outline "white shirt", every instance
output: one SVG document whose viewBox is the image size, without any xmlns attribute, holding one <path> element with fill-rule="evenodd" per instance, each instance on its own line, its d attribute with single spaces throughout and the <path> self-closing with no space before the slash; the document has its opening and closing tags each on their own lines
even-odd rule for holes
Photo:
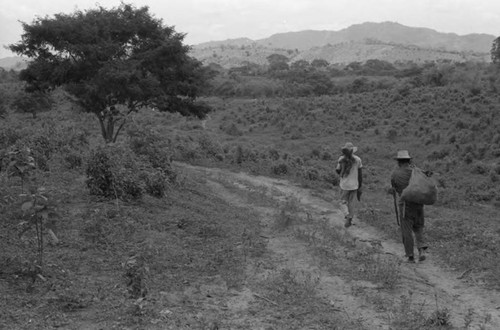
<svg viewBox="0 0 500 330">
<path fill-rule="evenodd" d="M 359 156 L 353 155 L 353 157 L 355 161 L 351 168 L 349 173 L 347 176 L 343 177 L 340 178 L 340 188 L 344 190 L 356 190 L 359 188 L 358 175 L 358 169 L 362 169 L 362 162 Z M 340 163 L 344 156 L 341 156 L 338 161 L 336 169 L 339 170 L 341 167 Z"/>
</svg>

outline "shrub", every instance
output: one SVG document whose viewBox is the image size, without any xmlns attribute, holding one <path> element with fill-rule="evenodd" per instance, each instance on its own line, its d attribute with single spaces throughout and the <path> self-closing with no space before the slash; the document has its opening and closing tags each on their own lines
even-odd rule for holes
<svg viewBox="0 0 500 330">
<path fill-rule="evenodd" d="M 463 159 L 466 164 L 471 164 L 474 159 L 474 155 L 470 152 L 468 152 L 464 155 Z"/>
<path fill-rule="evenodd" d="M 16 176 L 20 177 L 23 185 L 26 179 L 29 178 L 31 171 L 35 169 L 36 165 L 30 149 L 19 140 L 16 144 L 5 151 L 1 155 L 1 167 L 2 171 L 6 171 L 8 176 Z"/>
<path fill-rule="evenodd" d="M 284 175 L 288 173 L 288 167 L 286 163 L 278 163 L 280 164 L 276 164 L 271 167 L 271 173 L 277 175 Z"/>
<path fill-rule="evenodd" d="M 305 179 L 312 181 L 316 181 L 320 179 L 320 174 L 318 170 L 314 168 L 307 168 L 306 170 L 305 168 L 303 175 Z"/>
<path fill-rule="evenodd" d="M 171 182 L 175 181 L 176 175 L 171 166 L 172 158 L 172 154 L 168 145 L 165 143 L 163 138 L 157 133 L 153 131 L 141 128 L 137 128 L 127 131 L 130 137 L 129 144 L 131 149 L 136 155 L 145 157 L 152 168 L 161 170 L 165 174 L 167 179 Z"/>
<path fill-rule="evenodd" d="M 202 134 L 198 139 L 198 143 L 202 152 L 209 158 L 214 158 L 220 161 L 223 153 L 223 149 L 219 142 L 214 140 L 209 136 L 205 134 Z"/>
<path fill-rule="evenodd" d="M 151 196 L 159 198 L 164 197 L 168 186 L 167 182 L 169 178 L 163 171 L 159 170 L 154 170 L 150 172 L 145 174 L 145 191 Z"/>
<path fill-rule="evenodd" d="M 427 159 L 430 160 L 437 160 L 442 159 L 449 155 L 450 153 L 450 149 L 448 148 L 441 148 L 443 149 L 433 151 L 432 153 L 427 156 Z"/>
<path fill-rule="evenodd" d="M 81 155 L 74 151 L 68 151 L 64 157 L 65 162 L 68 169 L 76 169 L 81 167 L 83 163 L 83 158 Z"/>
<path fill-rule="evenodd" d="M 390 128 L 386 133 L 386 137 L 389 141 L 394 142 L 395 139 L 397 138 L 398 134 L 397 130 L 393 128 Z"/>
<path fill-rule="evenodd" d="M 8 147 L 12 145 L 17 141 L 22 138 L 23 135 L 22 132 L 11 127 L 6 127 L 8 128 L 3 128 L 0 132 L 0 148 L 3 147 L 3 148 Z"/>
<path fill-rule="evenodd" d="M 107 145 L 92 152 L 88 162 L 86 171 L 87 177 L 87 185 L 90 190 L 90 194 L 110 198 L 116 198 L 124 200 L 135 200 L 141 198 L 144 190 L 140 177 L 140 168 L 137 160 L 132 152 L 123 147 Z"/>
<path fill-rule="evenodd" d="M 280 155 L 279 151 L 273 148 L 268 151 L 269 157 L 270 159 L 275 161 L 280 159 Z"/>
<path fill-rule="evenodd" d="M 475 174 L 479 174 L 483 175 L 487 173 L 488 173 L 489 169 L 488 165 L 483 163 L 483 162 L 478 161 L 473 164 L 471 169 L 471 173 Z"/>
<path fill-rule="evenodd" d="M 322 156 L 322 160 L 329 161 L 329 160 L 333 160 L 334 158 L 334 157 L 330 152 L 326 151 L 325 151 Z"/>
<path fill-rule="evenodd" d="M 322 180 L 334 186 L 338 186 L 340 182 L 340 180 L 337 174 L 333 172 L 327 172 L 322 174 Z"/>
<path fill-rule="evenodd" d="M 243 132 L 237 127 L 235 123 L 231 123 L 230 125 L 226 125 L 221 127 L 221 130 L 225 133 L 231 136 L 242 136 L 243 134 Z"/>
<path fill-rule="evenodd" d="M 244 146 L 239 145 L 233 149 L 232 154 L 232 162 L 237 164 L 241 164 L 245 162 L 257 162 L 259 157 L 258 158 L 259 153 L 252 149 L 243 147 Z"/>
</svg>

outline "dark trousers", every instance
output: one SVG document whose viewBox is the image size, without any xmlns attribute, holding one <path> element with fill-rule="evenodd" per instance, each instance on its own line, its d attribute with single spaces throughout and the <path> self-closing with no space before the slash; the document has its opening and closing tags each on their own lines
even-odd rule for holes
<svg viewBox="0 0 500 330">
<path fill-rule="evenodd" d="M 422 204 L 418 204 L 406 202 L 403 206 L 401 214 L 401 226 L 402 238 L 405 250 L 406 257 L 414 256 L 414 241 L 413 234 L 415 238 L 417 249 L 426 249 L 427 247 L 425 243 L 423 231 L 424 227 L 424 209 Z"/>
</svg>

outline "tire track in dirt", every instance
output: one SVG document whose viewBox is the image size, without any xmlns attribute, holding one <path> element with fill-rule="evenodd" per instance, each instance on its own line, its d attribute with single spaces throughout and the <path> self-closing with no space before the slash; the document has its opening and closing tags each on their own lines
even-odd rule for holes
<svg viewBox="0 0 500 330">
<path fill-rule="evenodd" d="M 458 279 L 459 275 L 440 268 L 431 258 L 422 263 L 401 265 L 401 283 L 394 294 L 396 298 L 410 290 L 417 301 L 425 301 L 431 305 L 435 302 L 450 310 L 452 324 L 456 327 L 463 326 L 465 316 L 472 307 L 477 316 L 468 329 L 500 329 L 500 293 L 496 291 L 488 291 L 481 288 L 468 285 Z M 339 302 L 343 309 L 356 310 L 364 317 L 364 325 L 376 329 L 387 328 L 387 321 L 384 316 L 368 308 L 360 298 L 352 296 L 350 284 L 345 282 L 342 278 L 330 275 L 325 271 L 310 263 L 313 258 L 307 253 L 307 246 L 295 240 L 279 237 L 269 240 L 268 247 L 282 257 L 282 263 L 290 268 L 315 272 L 321 278 L 320 289 L 332 302 Z M 268 197 L 282 200 L 288 196 L 294 196 L 307 211 L 315 218 L 327 218 L 330 225 L 338 228 L 343 231 L 343 218 L 336 206 L 318 197 L 312 196 L 310 190 L 303 188 L 284 180 L 260 176 L 254 176 L 243 173 L 235 173 L 225 170 L 181 165 L 186 168 L 204 173 L 211 178 L 212 186 L 218 181 L 230 182 L 239 189 L 250 190 L 256 187 L 264 187 L 272 195 Z M 381 240 L 382 235 L 374 228 L 359 221 L 347 231 L 358 241 L 367 243 L 380 242 L 382 253 L 397 255 L 402 255 L 401 243 L 389 240 Z M 230 202 L 242 204 L 242 201 L 237 201 L 220 185 L 213 190 Z M 486 324 L 481 323 L 487 314 L 491 315 L 490 321 Z"/>
<path fill-rule="evenodd" d="M 351 322 L 359 324 L 359 329 L 389 329 L 386 324 L 386 320 L 382 319 L 378 313 L 372 310 L 364 303 L 363 299 L 353 296 L 351 292 L 351 286 L 339 276 L 333 276 L 321 268 L 314 262 L 314 258 L 307 252 L 308 248 L 307 245 L 291 237 L 279 235 L 273 235 L 269 229 L 273 222 L 273 214 L 272 210 L 262 207 L 252 208 L 261 215 L 261 224 L 268 228 L 263 232 L 268 238 L 267 248 L 275 255 L 275 261 L 278 269 L 289 269 L 299 273 L 308 273 L 318 279 L 318 292 L 339 312 L 344 313 Z M 235 206 L 248 208 L 252 206 L 225 189 L 224 186 L 218 183 L 216 178 L 207 182 L 207 183 L 217 195 Z M 253 300 L 253 293 L 247 289 L 242 291 L 242 294 L 234 298 L 228 305 L 233 307 L 237 310 L 241 310 L 244 306 L 248 306 L 249 300 Z M 241 189 L 245 189 L 243 185 L 233 182 Z M 360 285 L 371 285 L 368 283 L 363 283 L 359 282 Z"/>
</svg>

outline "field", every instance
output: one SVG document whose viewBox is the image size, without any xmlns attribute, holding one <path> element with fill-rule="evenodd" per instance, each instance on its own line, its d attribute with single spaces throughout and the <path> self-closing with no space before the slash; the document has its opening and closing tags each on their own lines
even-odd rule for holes
<svg viewBox="0 0 500 330">
<path fill-rule="evenodd" d="M 1 173 L 0 196 L 0 329 L 490 329 L 500 328 L 499 225 L 500 126 L 498 93 L 481 85 L 455 84 L 411 86 L 395 76 L 385 87 L 315 96 L 268 95 L 206 95 L 203 100 L 215 110 L 204 120 L 145 110 L 133 115 L 115 144 L 104 146 L 96 119 L 70 102 L 63 91 L 55 92 L 52 110 L 35 114 L 14 112 L 8 105 L 0 122 Z M 417 165 L 433 172 L 439 187 L 439 203 L 426 208 L 426 233 L 430 248 L 429 260 L 411 266 L 405 263 L 391 197 L 386 192 L 397 149 L 408 149 Z M 340 146 L 347 141 L 354 142 L 363 161 L 365 189 L 354 227 L 344 230 L 338 206 L 338 178 L 334 172 Z M 2 94 L 7 102 L 21 87 L 15 80 L 1 83 Z M 241 84 L 254 80 L 272 85 L 277 82 L 260 76 L 240 79 Z M 344 76 L 335 82 L 338 86 L 354 83 Z"/>
</svg>

